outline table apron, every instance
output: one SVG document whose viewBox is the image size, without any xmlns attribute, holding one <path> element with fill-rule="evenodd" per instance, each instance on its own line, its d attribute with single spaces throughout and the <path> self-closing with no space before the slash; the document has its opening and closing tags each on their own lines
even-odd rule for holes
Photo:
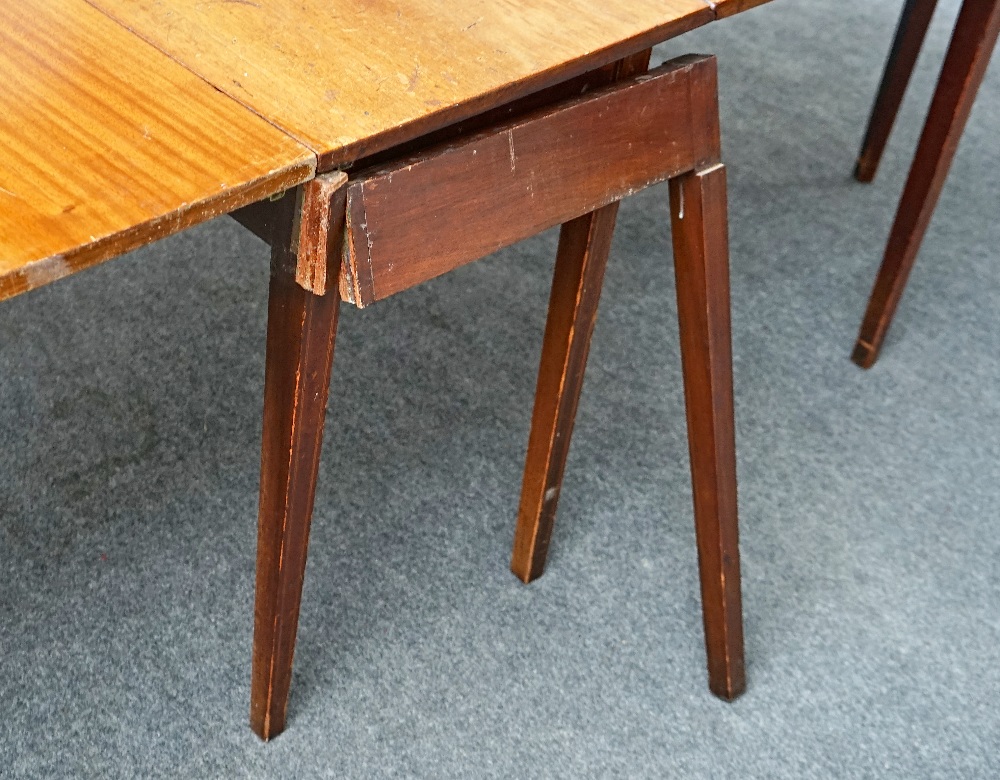
<svg viewBox="0 0 1000 780">
<path fill-rule="evenodd" d="M 650 185 L 719 160 L 715 59 L 691 54 L 637 76 L 414 155 L 356 175 L 347 184 L 342 297 L 362 307 L 440 275 L 511 244 L 627 196 Z"/>
</svg>

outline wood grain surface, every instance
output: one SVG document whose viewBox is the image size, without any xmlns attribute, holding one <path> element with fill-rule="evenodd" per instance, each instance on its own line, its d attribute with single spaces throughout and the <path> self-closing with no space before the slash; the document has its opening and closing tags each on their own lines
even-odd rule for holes
<svg viewBox="0 0 1000 780">
<path fill-rule="evenodd" d="M 702 115 L 717 110 L 712 89 L 698 90 L 695 85 L 715 86 L 715 63 L 711 57 L 683 57 L 647 73 L 485 131 L 458 143 L 448 144 L 362 175 L 348 184 L 348 264 L 350 300 L 361 307 L 413 286 L 546 229 L 618 200 L 637 190 L 719 156 L 718 131 L 704 131 L 716 125 L 702 121 Z"/>
<path fill-rule="evenodd" d="M 292 134 L 320 154 L 320 170 L 326 170 L 399 144 L 638 51 L 716 18 L 706 0 L 449 0 L 298 0 L 294 2 L 175 0 L 91 0 L 95 4 L 220 89 Z"/>
<path fill-rule="evenodd" d="M 551 537 L 593 330 L 619 204 L 615 202 L 562 225 L 548 308 L 511 563 L 511 572 L 527 583 L 543 574 Z M 616 81 L 624 81 L 648 70 L 651 49 L 618 62 L 611 77 Z"/>
<path fill-rule="evenodd" d="M 0 4 L 0 274 L 0 299 L 37 287 L 92 264 L 311 178 L 316 164 L 313 153 L 144 42 L 82 0 L 21 0 Z"/>
</svg>

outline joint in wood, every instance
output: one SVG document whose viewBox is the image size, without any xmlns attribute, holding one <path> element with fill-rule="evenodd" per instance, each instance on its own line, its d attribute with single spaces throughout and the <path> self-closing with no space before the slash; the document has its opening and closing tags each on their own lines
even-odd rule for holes
<svg viewBox="0 0 1000 780">
<path fill-rule="evenodd" d="M 326 295 L 331 259 L 335 269 L 340 267 L 339 240 L 343 229 L 346 200 L 345 196 L 346 174 L 339 171 L 317 177 L 303 185 L 297 237 L 295 280 L 305 290 L 320 296 Z M 337 258 L 331 258 L 333 241 L 337 244 Z"/>
</svg>

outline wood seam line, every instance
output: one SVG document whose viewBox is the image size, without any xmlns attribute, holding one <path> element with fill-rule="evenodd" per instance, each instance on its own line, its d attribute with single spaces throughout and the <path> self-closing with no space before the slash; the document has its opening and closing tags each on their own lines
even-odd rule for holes
<svg viewBox="0 0 1000 780">
<path fill-rule="evenodd" d="M 376 295 L 374 273 L 372 263 L 372 253 L 373 243 L 369 229 L 368 217 L 365 199 L 365 191 L 363 187 L 360 190 L 360 201 L 363 217 L 362 230 L 366 245 L 366 257 L 367 269 L 370 282 L 369 293 L 370 297 L 374 300 Z M 362 296 L 359 293 L 359 302 Z M 360 289 L 360 279 L 359 281 L 359 291 Z"/>
<path fill-rule="evenodd" d="M 314 158 L 314 175 L 330 172 L 337 169 L 336 165 L 327 170 L 320 170 L 322 157 L 329 154 L 317 150 L 314 145 L 298 137 L 294 133 L 263 114 L 236 96 L 232 95 L 193 70 L 169 52 L 97 4 L 97 0 L 83 0 L 89 5 L 137 38 L 161 53 L 228 99 L 241 106 L 311 152 Z M 651 47 L 675 38 L 694 29 L 705 26 L 704 24 L 687 24 L 683 29 L 664 38 L 658 38 L 643 46 L 639 50 Z M 624 43 L 650 37 L 657 31 L 661 32 L 664 25 L 660 24 L 654 29 L 619 42 Z M 712 14 L 712 18 L 707 24 L 718 19 L 717 3 L 707 0 L 703 0 L 704 8 Z M 449 127 L 462 121 L 479 115 L 483 111 L 475 111 L 467 116 L 463 114 L 446 123 L 441 127 Z M 546 81 L 546 85 L 525 91 L 516 90 L 517 96 L 524 97 L 553 84 Z M 578 72 L 574 70 L 567 79 L 582 73 L 602 66 L 594 64 L 592 68 L 586 68 Z M 527 80 L 543 75 L 545 70 L 530 75 Z M 687 20 L 673 20 L 683 23 Z M 611 62 L 617 62 L 620 58 Z"/>
<path fill-rule="evenodd" d="M 128 32 L 138 40 L 151 47 L 200 80 L 217 92 L 225 99 L 240 106 L 307 150 L 313 155 L 313 177 L 317 174 L 319 166 L 319 154 L 312 145 L 297 137 L 293 133 L 262 114 L 251 106 L 226 92 L 179 60 L 168 51 L 158 45 L 104 9 L 93 0 L 82 0 L 104 16 Z"/>
</svg>

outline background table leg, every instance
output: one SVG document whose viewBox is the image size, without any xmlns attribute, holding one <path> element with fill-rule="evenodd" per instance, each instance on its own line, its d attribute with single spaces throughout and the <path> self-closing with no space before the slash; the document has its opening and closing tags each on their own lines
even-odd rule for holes
<svg viewBox="0 0 1000 780">
<path fill-rule="evenodd" d="M 854 173 L 856 179 L 868 183 L 874 179 L 882 155 L 893 126 L 937 4 L 937 0 L 906 0 L 874 105 Z"/>
<path fill-rule="evenodd" d="M 1000 0 L 965 0 L 961 10 L 918 148 L 900 203 L 852 357 L 860 367 L 869 368 L 875 363 L 935 208 L 1000 31 Z"/>
</svg>

